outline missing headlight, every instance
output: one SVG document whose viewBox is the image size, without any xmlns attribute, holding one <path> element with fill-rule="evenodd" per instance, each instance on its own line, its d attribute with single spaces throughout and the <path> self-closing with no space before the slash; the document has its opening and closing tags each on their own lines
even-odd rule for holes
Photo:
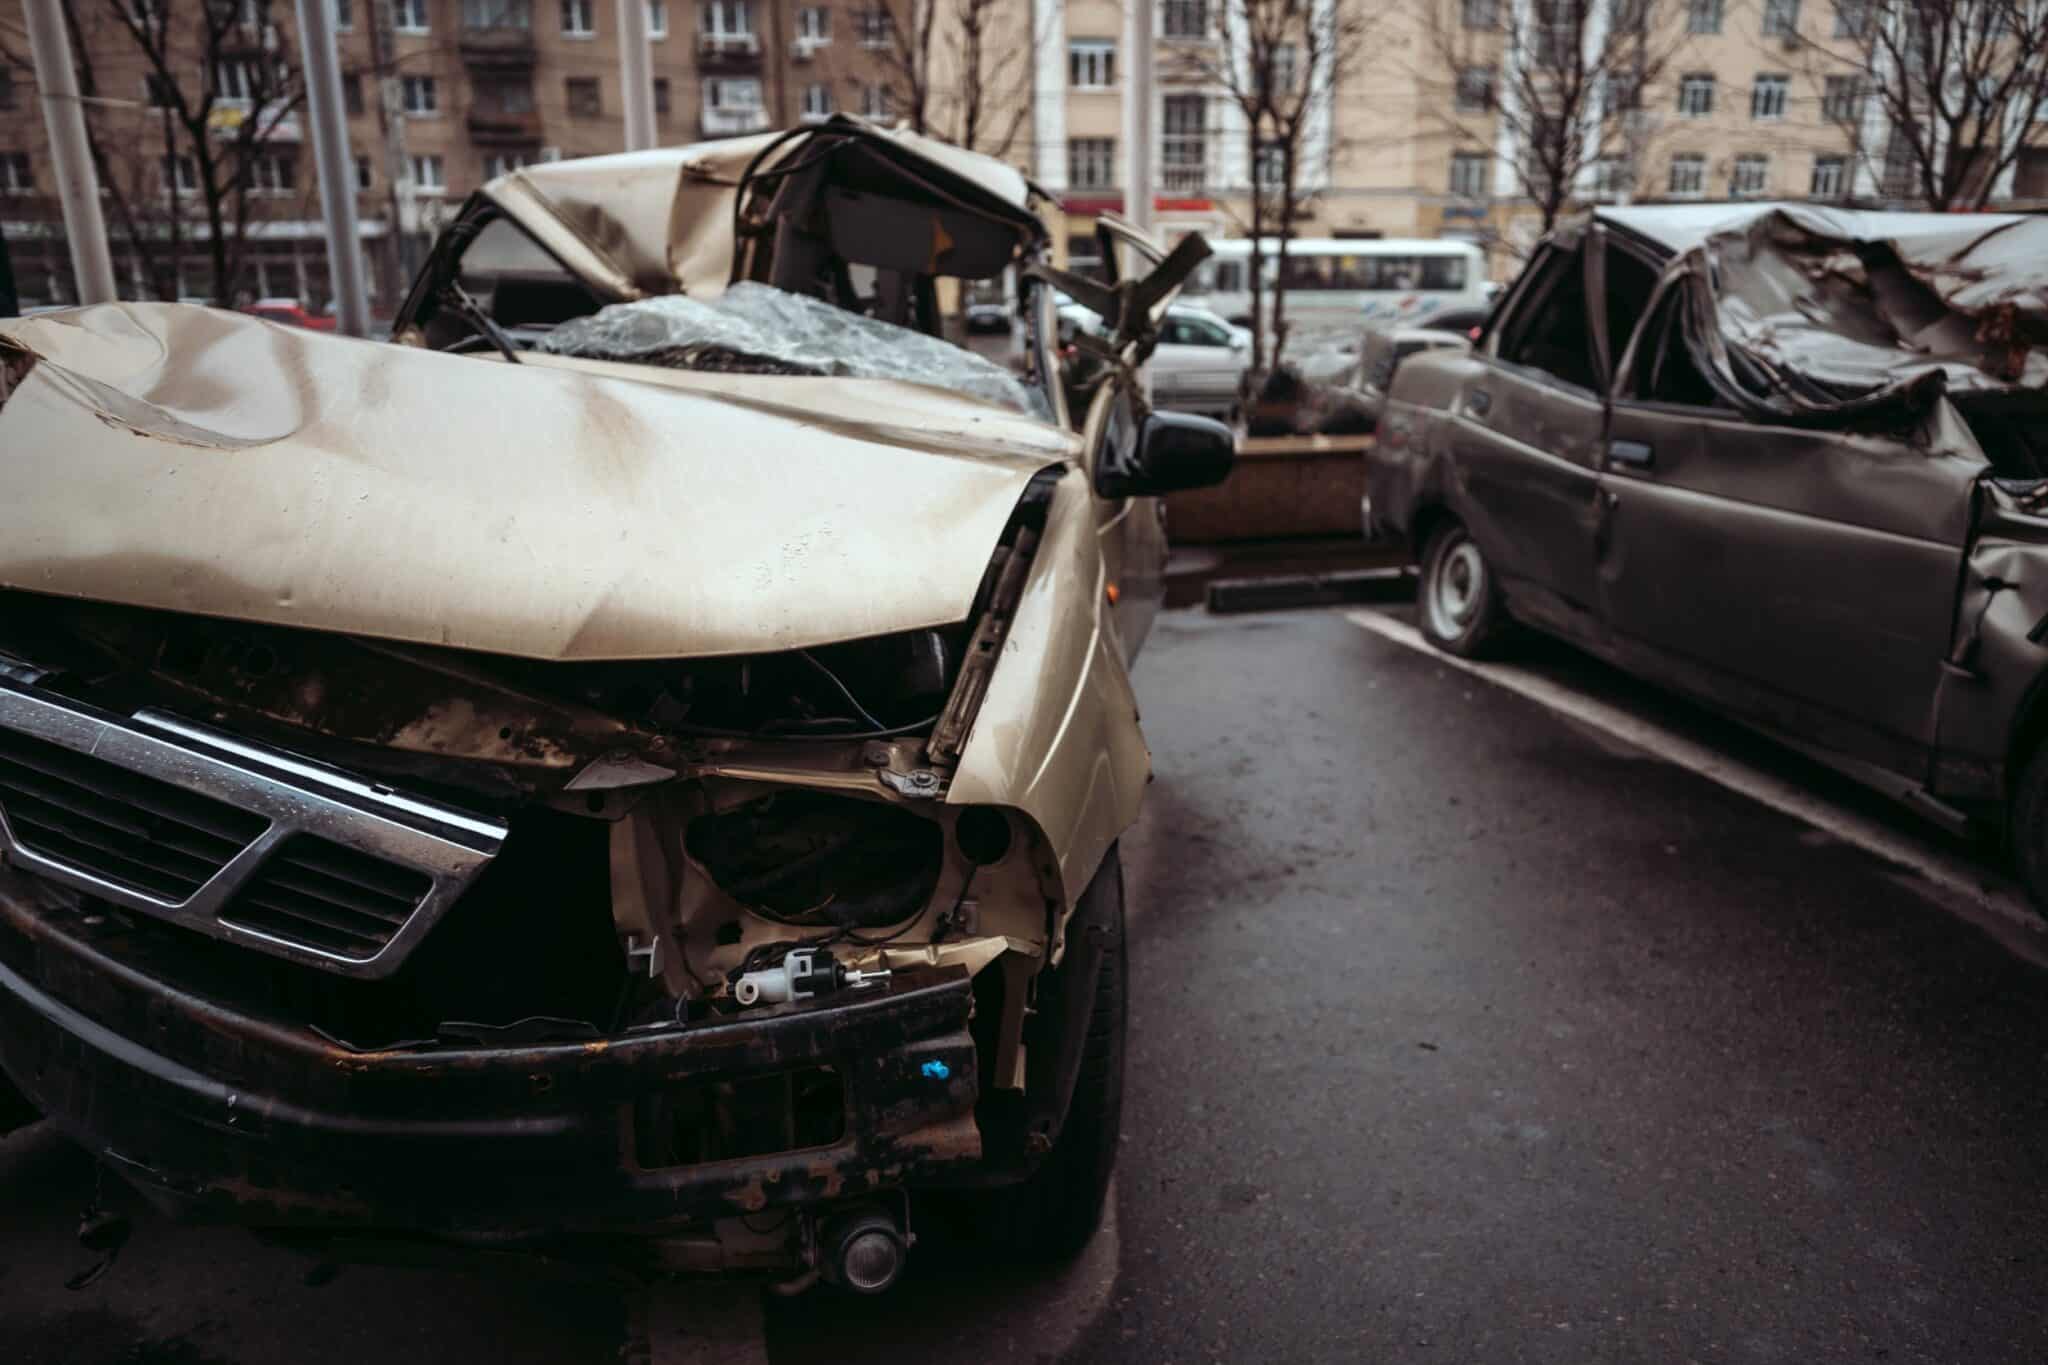
<svg viewBox="0 0 2048 1365">
<path fill-rule="evenodd" d="M 944 845 L 943 829 L 932 821 L 891 804 L 803 791 L 777 793 L 691 822 L 685 836 L 687 850 L 725 894 L 765 917 L 796 926 L 866 929 L 898 923 L 921 911 L 929 902 L 940 876 Z"/>
</svg>

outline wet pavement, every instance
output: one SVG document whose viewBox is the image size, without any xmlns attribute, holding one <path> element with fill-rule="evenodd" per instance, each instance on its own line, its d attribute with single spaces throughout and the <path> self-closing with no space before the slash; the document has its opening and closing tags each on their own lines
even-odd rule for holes
<svg viewBox="0 0 2048 1365">
<path fill-rule="evenodd" d="M 43 1127 L 0 1142 L 0 1357 L 23 1362 L 611 1361 L 621 1358 L 804 1361 L 2036 1361 L 2047 1357 L 2048 973 L 1950 910 L 1894 864 L 1325 611 L 1227 618 L 1168 612 L 1135 671 L 1159 777 L 1125 853 L 1132 898 L 1132 1050 L 1115 1219 L 1080 1262 L 1057 1274 L 992 1269 L 933 1228 L 904 1284 L 882 1300 L 770 1299 L 748 1284 L 697 1299 L 752 1314 L 752 1339 L 691 1347 L 674 1299 L 646 1300 L 608 1281 L 496 1268 L 332 1267 L 229 1230 L 173 1229 L 139 1210 L 121 1257 L 90 1286 L 64 1287 L 96 1258 L 71 1239 L 94 1183 L 90 1164 Z M 1692 730 L 1854 804 L 1867 800 L 1743 733 L 1685 713 Z M 1628 696 L 1632 685 L 1553 650 L 1537 655 L 1570 683 Z"/>
</svg>

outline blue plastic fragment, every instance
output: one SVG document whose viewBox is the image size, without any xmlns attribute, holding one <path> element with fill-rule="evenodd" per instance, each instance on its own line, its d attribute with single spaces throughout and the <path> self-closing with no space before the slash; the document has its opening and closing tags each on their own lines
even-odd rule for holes
<svg viewBox="0 0 2048 1365">
<path fill-rule="evenodd" d="M 950 1069 L 947 1063 L 942 1060 L 930 1060 L 923 1063 L 921 1067 L 922 1076 L 937 1080 L 946 1080 L 950 1075 Z"/>
</svg>

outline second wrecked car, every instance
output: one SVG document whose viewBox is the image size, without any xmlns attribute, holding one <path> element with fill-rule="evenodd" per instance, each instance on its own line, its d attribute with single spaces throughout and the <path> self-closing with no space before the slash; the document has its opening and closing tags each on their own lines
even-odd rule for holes
<svg viewBox="0 0 2048 1365">
<path fill-rule="evenodd" d="M 1047 1255 L 1073 1250 L 1095 1225 L 1114 1154 L 1123 1059 L 1121 833 L 1133 821 L 1150 769 L 1126 668 L 1158 601 L 1164 544 L 1155 493 L 1223 477 L 1231 443 L 1216 424 L 1144 411 L 1127 376 L 1196 241 L 1149 275 L 1100 290 L 1118 360 L 1083 410 L 1068 410 L 1054 350 L 1046 236 L 1023 178 L 992 160 L 845 118 L 797 133 L 528 169 L 485 187 L 442 238 L 384 347 L 173 305 L 115 305 L 0 326 L 0 850 L 0 1065 L 29 1098 L 157 1202 L 184 1215 L 294 1228 L 564 1249 L 632 1236 L 663 1267 L 785 1270 L 875 1291 L 893 1280 L 911 1238 L 913 1191 L 975 1190 L 995 1240 Z M 1030 353 L 1016 374 L 937 341 L 939 280 L 987 280 L 1019 275 Z"/>
<path fill-rule="evenodd" d="M 1414 356 L 1399 367 L 1368 470 L 1367 528 L 1403 533 L 1420 554 L 1423 633 L 1452 653 L 1483 651 L 1510 619 L 1565 637 L 1635 672 L 1829 753 L 1900 776 L 1916 805 L 1952 825 L 2002 831 L 2035 902 L 2048 906 L 2048 348 L 2048 220 L 2016 216 L 1866 213 L 1792 204 L 1603 209 L 1553 234 L 1512 287 L 1475 350 Z"/>
</svg>

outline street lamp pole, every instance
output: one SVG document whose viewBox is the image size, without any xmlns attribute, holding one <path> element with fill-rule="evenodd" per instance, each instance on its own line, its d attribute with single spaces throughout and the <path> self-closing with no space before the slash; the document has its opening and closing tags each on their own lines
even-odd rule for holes
<svg viewBox="0 0 2048 1365">
<path fill-rule="evenodd" d="M 624 118 L 625 150 L 634 151 L 650 149 L 656 145 L 655 116 L 647 0 L 619 0 L 620 73 Z"/>
<path fill-rule="evenodd" d="M 114 275 L 99 198 L 99 187 L 90 152 L 68 34 L 64 26 L 60 0 L 27 0 L 26 13 L 32 57 L 46 124 L 63 219 L 81 303 L 112 302 L 116 297 Z"/>
<path fill-rule="evenodd" d="M 339 333 L 359 337 L 368 335 L 369 312 L 356 208 L 353 167 L 347 143 L 339 65 L 332 21 L 332 0 L 295 0 L 307 97 L 307 110 L 328 247 L 329 266 Z"/>
</svg>

